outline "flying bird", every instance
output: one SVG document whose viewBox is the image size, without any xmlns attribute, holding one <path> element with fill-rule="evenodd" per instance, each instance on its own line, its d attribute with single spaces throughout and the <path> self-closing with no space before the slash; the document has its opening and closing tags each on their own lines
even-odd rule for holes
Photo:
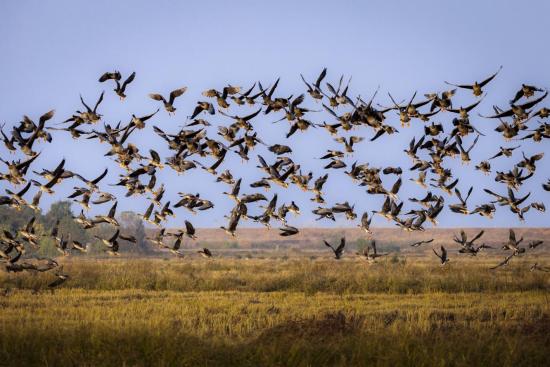
<svg viewBox="0 0 550 367">
<path fill-rule="evenodd" d="M 162 95 L 153 93 L 149 94 L 149 97 L 154 100 L 161 101 L 163 102 L 165 110 L 169 113 L 169 115 L 175 114 L 176 109 L 173 105 L 174 102 L 176 98 L 182 95 L 187 91 L 187 87 L 181 87 L 183 88 L 176 89 L 171 92 L 170 93 L 169 98 L 167 101 Z"/>
</svg>

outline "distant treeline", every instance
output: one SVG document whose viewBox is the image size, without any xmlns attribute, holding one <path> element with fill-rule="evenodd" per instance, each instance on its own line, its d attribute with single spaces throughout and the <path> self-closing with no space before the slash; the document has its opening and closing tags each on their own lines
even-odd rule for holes
<svg viewBox="0 0 550 367">
<path fill-rule="evenodd" d="M 32 217 L 36 218 L 35 228 L 40 238 L 38 248 L 27 251 L 26 256 L 44 256 L 48 257 L 60 255 L 56 248 L 52 238 L 48 236 L 55 224 L 59 219 L 59 234 L 88 245 L 88 254 L 95 256 L 102 255 L 105 248 L 95 236 L 102 238 L 110 238 L 115 231 L 108 225 L 99 225 L 95 228 L 85 231 L 74 219 L 70 201 L 59 201 L 52 204 L 47 213 L 37 213 L 27 207 L 20 210 L 5 206 L 0 206 L 0 229 L 16 233 L 19 229 L 24 228 Z M 153 248 L 146 238 L 145 228 L 142 220 L 135 212 L 125 211 L 119 214 L 120 229 L 121 233 L 130 234 L 136 237 L 137 241 L 136 245 L 125 243 L 127 241 L 121 241 L 121 249 L 126 253 L 145 255 L 153 253 Z M 74 255 L 78 255 L 75 251 Z"/>
</svg>

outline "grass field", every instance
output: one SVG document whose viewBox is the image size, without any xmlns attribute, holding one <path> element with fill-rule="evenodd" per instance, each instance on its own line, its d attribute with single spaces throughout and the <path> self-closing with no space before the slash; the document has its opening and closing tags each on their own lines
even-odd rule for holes
<svg viewBox="0 0 550 367">
<path fill-rule="evenodd" d="M 225 259 L 139 260 L 131 259 L 67 261 L 62 265 L 71 278 L 54 293 L 40 290 L 54 277 L 50 274 L 0 274 L 0 288 L 11 290 L 0 296 L 0 365 L 95 366 L 210 366 L 221 365 L 244 366 L 344 366 L 363 365 L 396 366 L 541 366 L 546 365 L 550 346 L 550 273 L 528 271 L 534 260 L 548 264 L 546 259 L 518 258 L 507 267 L 497 271 L 487 270 L 499 258 L 457 259 L 447 267 L 440 267 L 431 259 L 387 259 L 371 265 L 349 258 L 340 261 L 303 258 L 293 259 Z"/>
</svg>

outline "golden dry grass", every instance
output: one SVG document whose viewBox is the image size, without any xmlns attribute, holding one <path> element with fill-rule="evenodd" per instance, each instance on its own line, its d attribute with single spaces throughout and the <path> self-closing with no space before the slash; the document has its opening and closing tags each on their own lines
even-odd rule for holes
<svg viewBox="0 0 550 367">
<path fill-rule="evenodd" d="M 64 263 L 64 269 L 72 278 L 54 293 L 32 291 L 51 281 L 52 274 L 0 275 L 0 287 L 13 289 L 9 295 L 0 298 L 0 365 L 119 366 L 198 366 L 207 365 L 262 366 L 378 365 L 383 366 L 469 366 L 473 365 L 526 366 L 546 365 L 550 342 L 550 275 L 542 272 L 528 272 L 532 259 L 525 258 L 496 273 L 486 268 L 494 259 L 458 260 L 448 268 L 442 268 L 427 260 L 393 262 L 389 259 L 370 266 L 355 260 L 334 261 L 302 259 L 286 260 L 136 260 L 75 260 Z"/>
</svg>

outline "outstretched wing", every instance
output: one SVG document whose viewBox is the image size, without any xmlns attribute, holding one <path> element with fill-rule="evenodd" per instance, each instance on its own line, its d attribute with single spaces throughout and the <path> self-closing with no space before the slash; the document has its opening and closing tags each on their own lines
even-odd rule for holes
<svg viewBox="0 0 550 367">
<path fill-rule="evenodd" d="M 516 238 L 515 233 L 513 229 L 509 229 L 509 241 L 516 243 L 514 242 L 516 242 Z"/>
<path fill-rule="evenodd" d="M 192 224 L 192 223 L 186 220 L 185 221 L 186 233 L 191 235 L 195 233 L 195 229 Z"/>
<path fill-rule="evenodd" d="M 174 100 L 178 97 L 185 93 L 187 89 L 187 87 L 183 87 L 172 91 L 170 94 L 169 99 L 169 103 L 172 104 L 173 104 Z"/>
<path fill-rule="evenodd" d="M 507 264 L 513 256 L 515 256 L 516 253 L 514 251 L 512 254 L 507 257 L 500 263 L 495 266 L 490 268 L 492 270 L 496 269 Z"/>
<path fill-rule="evenodd" d="M 325 240 L 324 239 L 324 244 L 332 250 L 332 251 L 336 253 L 336 250 L 331 246 L 333 245 L 331 245 Z"/>
<path fill-rule="evenodd" d="M 98 107 L 101 103 L 103 100 L 104 95 L 104 91 L 103 91 L 100 96 L 94 107 L 93 111 L 95 114 Z"/>
<path fill-rule="evenodd" d="M 327 68 L 324 68 L 317 79 L 315 85 L 317 88 L 318 89 L 320 90 L 320 85 L 322 81 L 325 77 L 327 72 Z"/>
<path fill-rule="evenodd" d="M 124 82 L 122 85 L 121 90 L 124 91 L 127 85 L 131 83 L 135 78 L 136 73 L 134 71 Z"/>
<path fill-rule="evenodd" d="M 484 86 L 496 77 L 502 68 L 502 65 L 501 65 L 498 70 L 497 72 L 496 72 L 492 75 L 480 83 L 478 84 L 482 87 Z"/>
<path fill-rule="evenodd" d="M 166 103 L 166 101 L 162 95 L 153 93 L 151 93 L 150 92 L 149 97 L 152 99 Z"/>
<path fill-rule="evenodd" d="M 336 250 L 337 253 L 341 253 L 343 250 L 345 246 L 345 242 L 346 242 L 344 237 L 342 237 L 340 241 L 340 244 Z"/>
<path fill-rule="evenodd" d="M 108 168 L 106 168 L 102 174 L 92 181 L 91 180 L 92 185 L 93 183 L 94 185 L 98 183 L 106 176 L 108 172 Z"/>
<path fill-rule="evenodd" d="M 471 241 L 472 243 L 478 239 L 484 234 L 484 230 L 481 230 Z"/>
<path fill-rule="evenodd" d="M 108 215 L 110 218 L 114 218 L 116 211 L 118 202 L 116 201 L 109 211 Z"/>
</svg>

